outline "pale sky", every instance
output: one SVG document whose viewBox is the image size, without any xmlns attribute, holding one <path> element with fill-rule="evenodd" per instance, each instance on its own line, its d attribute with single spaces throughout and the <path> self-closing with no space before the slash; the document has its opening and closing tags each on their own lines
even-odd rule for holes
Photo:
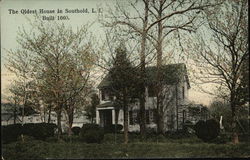
<svg viewBox="0 0 250 160">
<path fill-rule="evenodd" d="M 23 26 L 27 29 L 31 28 L 30 27 L 27 21 L 27 17 L 32 18 L 34 14 L 25 14 L 19 13 L 23 11 L 27 13 L 27 9 L 31 10 L 35 10 L 39 11 L 39 9 L 50 10 L 55 10 L 60 9 L 64 11 L 67 9 L 88 9 L 89 13 L 60 14 L 64 16 L 68 16 L 69 20 L 64 20 L 63 22 L 74 27 L 79 27 L 87 23 L 91 23 L 93 21 L 97 18 L 97 13 L 92 13 L 92 8 L 96 10 L 100 7 L 101 0 L 39 0 L 41 1 L 33 0 L 24 0 L 26 1 L 18 0 L 5 0 L 0 2 L 1 4 L 1 94 L 3 99 L 7 95 L 8 87 L 11 83 L 15 76 L 6 70 L 4 66 L 5 63 L 6 51 L 11 49 L 15 50 L 18 46 L 16 40 L 16 35 L 18 28 Z M 212 97 L 204 93 L 197 92 L 195 88 L 193 87 L 191 82 L 191 88 L 189 91 L 189 99 L 197 103 L 202 103 L 208 105 L 212 99 Z M 97 35 L 102 35 L 103 31 L 100 24 L 96 23 L 90 29 Z M 10 14 L 10 8 L 18 12 L 17 14 Z M 114 4 L 114 0 L 106 0 L 110 5 Z M 46 15 L 56 16 L 59 14 L 43 14 Z M 208 84 L 207 86 L 209 89 L 210 87 Z"/>
</svg>

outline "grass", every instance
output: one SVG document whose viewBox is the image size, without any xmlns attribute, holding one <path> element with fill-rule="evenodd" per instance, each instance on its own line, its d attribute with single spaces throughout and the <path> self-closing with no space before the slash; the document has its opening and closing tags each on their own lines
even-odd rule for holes
<svg viewBox="0 0 250 160">
<path fill-rule="evenodd" d="M 249 143 L 242 143 L 235 145 L 229 143 L 225 144 L 203 143 L 198 139 L 194 137 L 178 139 L 169 139 L 167 138 L 163 139 L 159 138 L 158 144 L 157 141 L 153 142 L 154 139 L 149 139 L 142 142 L 135 139 L 127 145 L 123 144 L 121 140 L 121 135 L 118 135 L 116 144 L 112 139 L 112 135 L 107 135 L 102 144 L 89 144 L 81 142 L 75 140 L 66 142 L 65 141 L 55 142 L 32 140 L 25 142 L 17 142 L 3 145 L 2 149 L 2 153 L 3 157 L 7 160 L 43 158 L 64 158 L 68 159 L 73 158 L 138 158 L 184 158 L 215 157 L 250 157 L 250 147 Z"/>
</svg>

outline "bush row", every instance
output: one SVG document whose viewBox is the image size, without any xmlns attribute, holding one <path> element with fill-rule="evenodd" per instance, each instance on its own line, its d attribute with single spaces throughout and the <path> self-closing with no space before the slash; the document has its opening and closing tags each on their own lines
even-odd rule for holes
<svg viewBox="0 0 250 160">
<path fill-rule="evenodd" d="M 29 136 L 39 140 L 44 140 L 49 137 L 53 137 L 56 126 L 55 124 L 39 123 L 33 124 L 35 123 L 29 123 L 23 125 L 19 124 L 4 126 L 2 126 L 3 136 L 3 142 L 6 143 L 16 141 L 21 134 Z M 78 136 L 81 141 L 88 143 L 100 143 L 103 141 L 105 133 L 120 133 L 123 127 L 122 125 L 116 125 L 118 126 L 113 125 L 103 128 L 96 124 L 83 124 L 82 128 L 78 127 L 72 127 L 72 131 L 74 135 Z M 212 119 L 205 121 L 199 121 L 194 127 L 195 132 L 198 138 L 199 138 L 206 142 L 210 142 L 218 137 L 220 129 L 219 128 L 219 123 Z M 160 139 L 163 137 L 175 139 L 184 138 L 190 137 L 192 135 L 185 129 L 173 132 L 166 132 Z M 149 139 L 156 137 L 157 141 L 159 139 L 159 135 L 153 130 L 149 130 L 144 138 Z"/>
<path fill-rule="evenodd" d="M 28 123 L 23 125 L 19 124 L 14 124 L 5 126 L 1 126 L 2 130 L 2 137 L 3 143 L 9 143 L 15 141 L 17 141 L 18 137 L 22 135 L 22 134 L 25 135 L 33 137 L 36 139 L 40 140 L 44 140 L 48 137 L 50 137 L 54 136 L 54 132 L 57 126 L 55 124 L 41 123 Z"/>
<path fill-rule="evenodd" d="M 56 125 L 54 124 L 42 123 L 28 123 L 23 125 L 19 124 L 15 124 L 4 126 L 2 126 L 3 140 L 4 143 L 8 143 L 13 142 L 18 140 L 22 134 L 25 135 L 25 139 L 28 137 L 32 137 L 39 140 L 44 140 L 54 136 L 55 128 L 56 130 Z M 77 127 L 72 127 L 72 131 L 76 136 L 80 136 L 79 138 L 83 141 L 89 143 L 99 143 L 103 140 L 104 134 L 105 133 L 112 133 L 119 132 L 123 129 L 122 125 L 116 125 L 118 126 L 113 125 L 103 128 L 100 127 L 96 124 L 85 124 L 81 127 L 83 128 Z"/>
</svg>

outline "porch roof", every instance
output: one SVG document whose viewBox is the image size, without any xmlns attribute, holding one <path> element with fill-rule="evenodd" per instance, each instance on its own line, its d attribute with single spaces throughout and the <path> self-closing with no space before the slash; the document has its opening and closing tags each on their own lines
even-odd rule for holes
<svg viewBox="0 0 250 160">
<path fill-rule="evenodd" d="M 110 107 L 114 107 L 113 102 L 106 102 L 101 104 L 100 104 L 96 107 L 101 108 Z"/>
</svg>

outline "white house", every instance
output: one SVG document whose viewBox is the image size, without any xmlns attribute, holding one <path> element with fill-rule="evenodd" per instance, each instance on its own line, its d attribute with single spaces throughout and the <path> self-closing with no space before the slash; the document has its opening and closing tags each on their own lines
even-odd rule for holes
<svg viewBox="0 0 250 160">
<path fill-rule="evenodd" d="M 185 64 L 180 63 L 178 64 L 171 64 L 163 66 L 163 89 L 164 101 L 163 99 L 164 107 L 164 127 L 165 131 L 171 130 L 182 129 L 182 123 L 186 120 L 188 99 L 188 90 L 190 89 L 190 85 Z M 101 82 L 98 87 L 99 91 L 100 103 L 96 110 L 96 123 L 103 127 L 111 124 L 115 124 L 115 107 L 113 102 L 114 96 L 112 96 L 111 92 L 109 85 L 109 74 L 108 73 L 104 79 Z M 145 90 L 146 98 L 145 106 L 146 112 L 145 111 L 146 123 L 147 128 L 156 128 L 156 95 L 154 89 L 154 87 L 157 81 L 156 77 L 157 73 L 157 69 L 155 66 L 146 67 L 146 92 Z M 129 131 L 139 131 L 139 108 L 140 104 L 137 98 L 134 103 L 129 104 Z M 124 110 L 120 109 L 118 117 L 118 124 L 123 125 L 123 111 Z"/>
</svg>

